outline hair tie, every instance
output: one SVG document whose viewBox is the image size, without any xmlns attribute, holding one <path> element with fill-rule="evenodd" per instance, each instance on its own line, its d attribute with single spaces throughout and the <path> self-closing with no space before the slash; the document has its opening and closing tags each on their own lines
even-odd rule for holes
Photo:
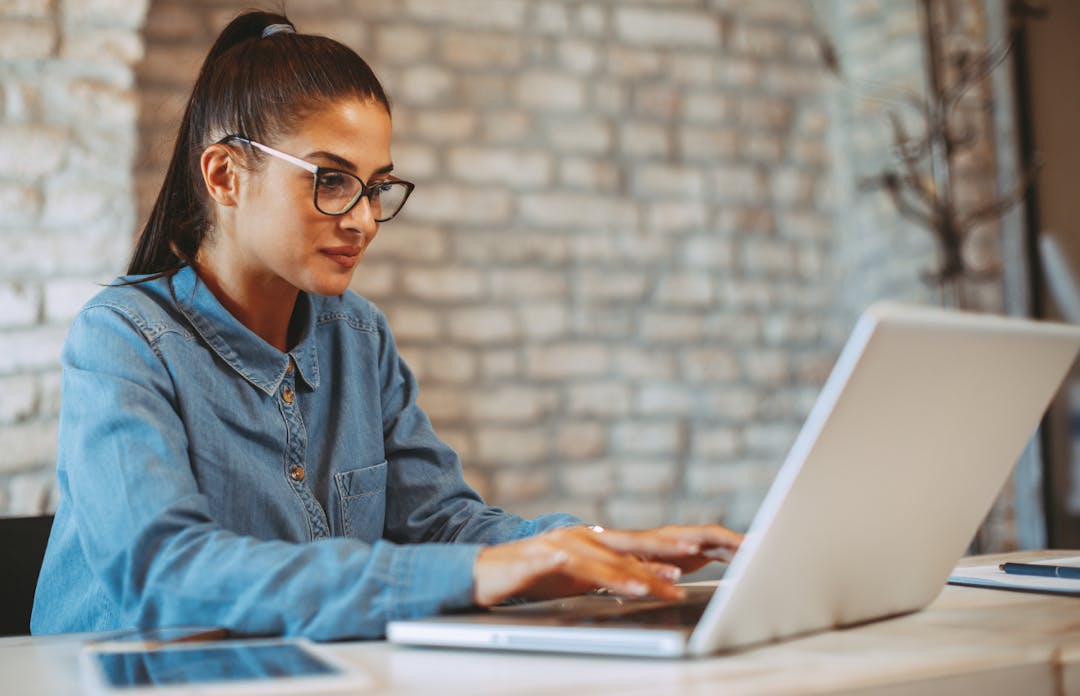
<svg viewBox="0 0 1080 696">
<path fill-rule="evenodd" d="M 266 26 L 263 30 L 261 36 L 264 39 L 279 33 L 295 33 L 295 30 L 293 26 L 289 24 L 278 23 Z"/>
</svg>

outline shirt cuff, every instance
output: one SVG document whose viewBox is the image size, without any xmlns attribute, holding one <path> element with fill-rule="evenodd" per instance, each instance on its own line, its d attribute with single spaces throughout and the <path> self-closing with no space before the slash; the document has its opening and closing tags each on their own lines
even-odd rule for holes
<svg viewBox="0 0 1080 696">
<path fill-rule="evenodd" d="M 424 616 L 475 606 L 474 597 L 474 569 L 477 555 L 484 545 L 459 543 L 429 543 L 399 547 L 400 554 L 394 564 L 394 586 L 399 589 L 400 618 Z"/>
</svg>

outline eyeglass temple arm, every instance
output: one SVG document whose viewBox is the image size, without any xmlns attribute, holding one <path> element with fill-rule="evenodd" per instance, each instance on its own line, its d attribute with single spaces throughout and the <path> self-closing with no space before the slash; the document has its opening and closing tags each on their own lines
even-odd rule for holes
<svg viewBox="0 0 1080 696">
<path fill-rule="evenodd" d="M 271 155 L 282 159 L 306 170 L 314 174 L 318 172 L 318 166 L 307 162 L 303 160 L 265 145 L 249 139 L 238 136 L 234 136 L 236 139 L 246 143 Z"/>
</svg>

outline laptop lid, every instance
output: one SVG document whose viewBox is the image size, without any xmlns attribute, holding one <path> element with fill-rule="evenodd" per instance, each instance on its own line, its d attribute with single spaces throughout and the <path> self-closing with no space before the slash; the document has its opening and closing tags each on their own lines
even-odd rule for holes
<svg viewBox="0 0 1080 696">
<path fill-rule="evenodd" d="M 886 303 L 874 305 L 860 318 L 715 594 L 687 641 L 671 629 L 568 626 L 566 621 L 516 616 L 502 624 L 497 615 L 441 617 L 389 624 L 388 639 L 402 643 L 539 650 L 648 654 L 650 635 L 656 635 L 656 655 L 701 655 L 918 610 L 935 599 L 997 495 L 1080 349 L 1080 328 L 1016 319 Z"/>
<path fill-rule="evenodd" d="M 697 654 L 913 611 L 926 606 L 936 597 L 988 511 L 1080 349 L 1080 329 L 988 315 L 964 314 L 888 303 L 873 306 L 861 317 L 755 518 L 718 591 L 690 640 L 689 652 Z"/>
</svg>

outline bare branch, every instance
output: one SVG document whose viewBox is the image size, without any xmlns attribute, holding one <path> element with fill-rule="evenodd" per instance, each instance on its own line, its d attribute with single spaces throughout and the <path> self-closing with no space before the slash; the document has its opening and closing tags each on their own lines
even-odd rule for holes
<svg viewBox="0 0 1080 696">
<path fill-rule="evenodd" d="M 885 188 L 898 212 L 903 216 L 927 228 L 931 233 L 936 235 L 936 218 L 933 207 L 927 210 L 918 209 L 915 204 L 904 197 L 902 187 L 896 183 Z"/>
<path fill-rule="evenodd" d="M 936 190 L 928 187 L 921 176 L 917 165 L 923 154 L 929 151 L 929 136 L 918 141 L 918 148 L 915 152 L 903 151 L 898 159 L 904 167 L 904 174 L 902 180 L 913 192 L 917 194 L 928 207 L 932 208 L 936 201 Z M 908 136 L 897 111 L 890 111 L 889 115 L 893 129 L 896 148 L 908 148 L 913 139 Z"/>
<path fill-rule="evenodd" d="M 980 61 L 972 61 L 965 65 L 957 82 L 954 86 L 942 91 L 943 103 L 947 113 L 952 112 L 967 92 L 973 87 L 989 77 L 992 72 L 1010 55 L 1013 49 L 1014 42 L 1011 38 L 1004 45 L 999 44 L 991 48 Z"/>
<path fill-rule="evenodd" d="M 820 30 L 819 44 L 823 66 L 837 77 L 843 87 L 864 100 L 891 104 L 886 110 L 892 133 L 893 164 L 876 175 L 856 179 L 858 188 L 865 191 L 882 189 L 887 193 L 899 216 L 919 224 L 934 236 L 941 258 L 936 267 L 920 274 L 924 281 L 938 286 L 962 288 L 962 281 L 983 282 L 1001 276 L 1000 262 L 990 262 L 974 269 L 962 253 L 971 231 L 978 225 L 999 217 L 1024 198 L 1037 167 L 1025 173 L 1009 193 L 959 216 L 949 180 L 954 155 L 977 147 L 981 137 L 980 114 L 991 113 L 995 102 L 980 87 L 1015 50 L 1012 37 L 985 48 L 971 44 L 962 48 L 955 46 L 946 56 L 940 49 L 939 33 L 930 11 L 932 0 L 923 0 L 924 36 L 930 69 L 928 94 L 918 94 L 913 90 L 866 80 L 853 80 L 843 75 L 838 47 Z M 1047 15 L 1045 0 L 1009 0 L 1009 16 L 1012 23 Z M 922 116 L 926 128 L 921 135 L 912 136 L 905 127 L 900 110 L 910 107 Z M 937 165 L 943 166 L 935 180 L 930 180 L 926 171 L 928 157 L 931 174 Z M 950 86 L 942 84 L 944 71 L 952 78 Z M 878 94 L 865 94 L 869 88 Z"/>
<path fill-rule="evenodd" d="M 1022 201 L 1025 197 L 1036 172 L 1040 169 L 1038 163 L 1032 169 L 1023 173 L 1017 182 L 1009 192 L 998 198 L 973 210 L 963 217 L 959 224 L 965 229 L 969 229 L 986 222 L 1000 217 L 1010 209 Z"/>
<path fill-rule="evenodd" d="M 917 160 L 928 150 L 928 136 L 917 138 L 908 135 L 898 113 L 895 109 L 890 109 L 888 115 L 893 132 L 894 146 L 897 153 L 897 158 L 901 160 Z"/>
</svg>

